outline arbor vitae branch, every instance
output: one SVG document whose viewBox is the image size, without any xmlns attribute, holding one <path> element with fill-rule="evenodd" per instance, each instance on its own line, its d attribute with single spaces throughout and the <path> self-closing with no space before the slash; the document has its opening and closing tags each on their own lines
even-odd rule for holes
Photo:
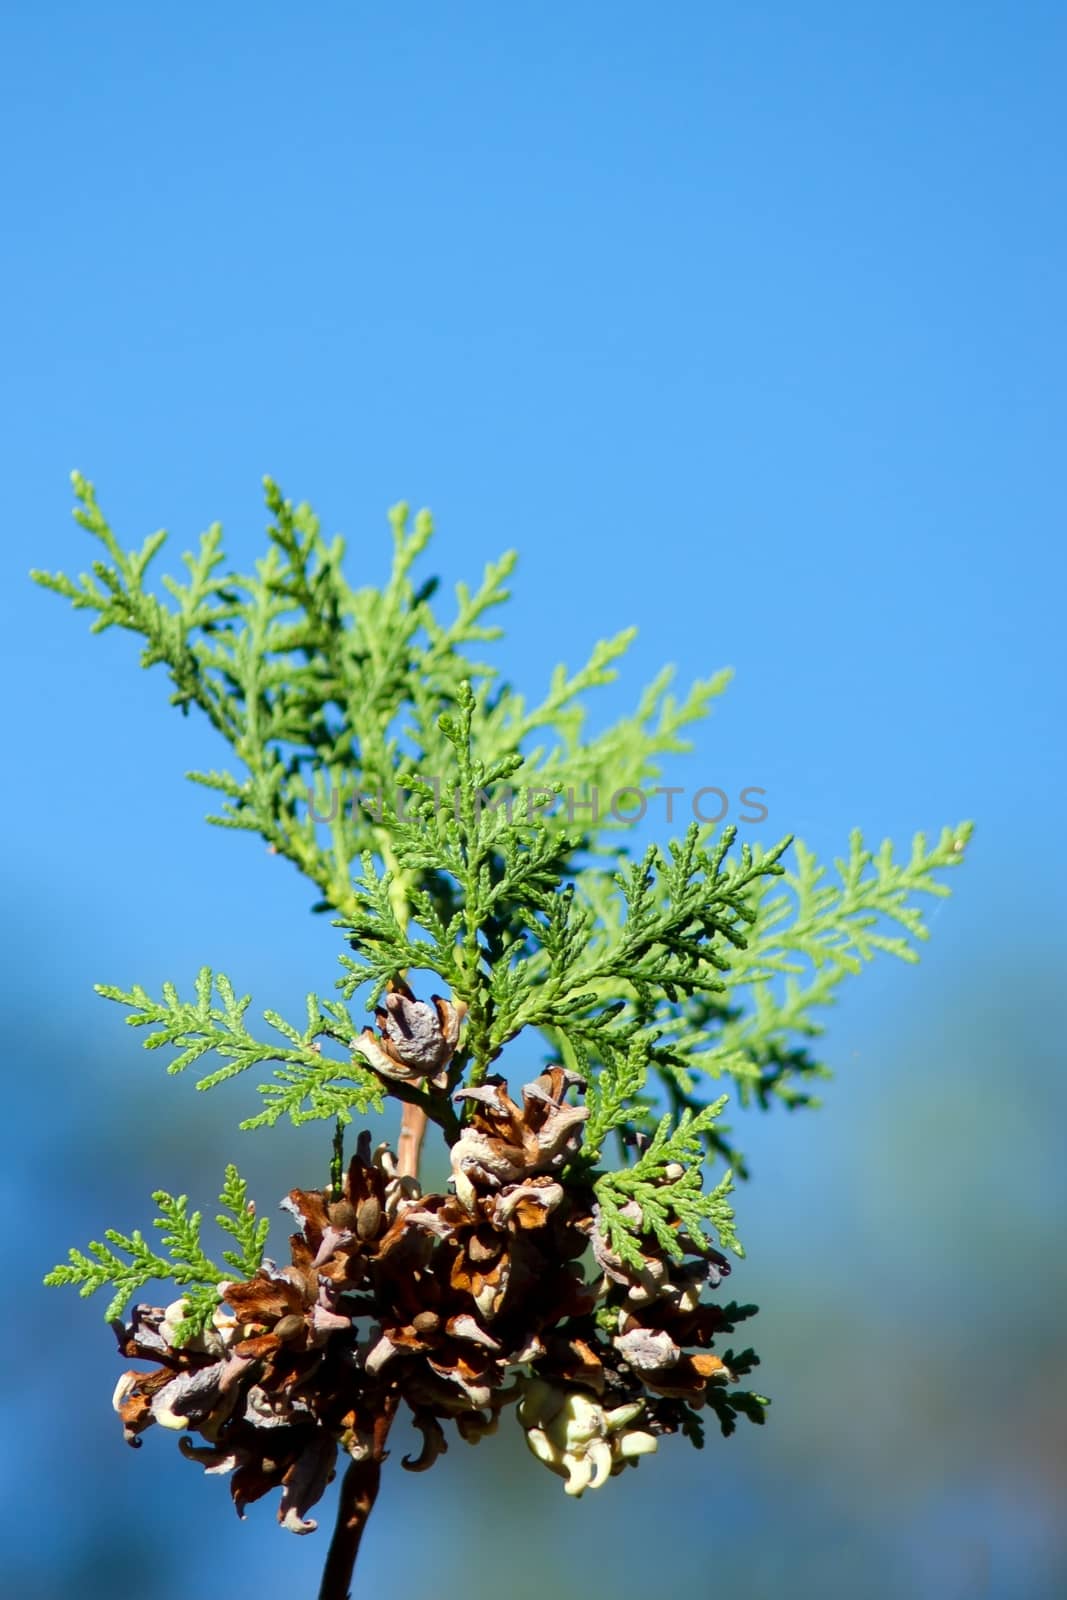
<svg viewBox="0 0 1067 1600">
<path fill-rule="evenodd" d="M 768 1401 L 742 1384 L 758 1358 L 726 1341 L 755 1310 L 721 1294 L 738 1242 L 732 1177 L 748 1172 L 726 1104 L 808 1106 L 829 1070 L 813 1049 L 839 985 L 881 953 L 913 961 L 927 933 L 921 906 L 963 856 L 969 825 L 871 852 L 857 832 L 830 875 L 799 842 L 747 840 L 734 828 L 694 824 L 663 846 L 637 851 L 613 808 L 590 809 L 576 826 L 556 800 L 653 789 L 729 679 L 718 672 L 675 697 L 665 669 L 624 717 L 590 735 L 586 703 L 615 678 L 633 629 L 595 646 L 584 666 L 556 666 L 541 697 L 523 698 L 486 659 L 515 558 L 508 553 L 441 610 L 434 581 L 413 576 L 433 530 L 428 514 L 392 511 L 393 568 L 383 587 L 352 586 L 343 543 L 267 481 L 267 551 L 251 573 L 230 572 L 216 526 L 173 576 L 148 586 L 164 535 L 125 550 L 86 480 L 76 475 L 77 517 L 98 548 L 88 573 L 34 575 L 94 620 L 141 638 L 143 664 L 167 675 L 173 705 L 205 715 L 225 750 L 221 768 L 188 776 L 218 797 L 211 824 L 256 836 L 307 879 L 314 908 L 336 924 L 339 962 L 330 998 L 312 992 L 298 1021 L 265 1009 L 207 964 L 189 987 L 99 986 L 174 1075 L 195 1066 L 204 1093 L 238 1077 L 253 1086 L 242 1130 L 323 1123 L 322 1156 L 281 1202 L 296 1222 L 287 1247 L 274 1248 L 235 1167 L 226 1170 L 214 1243 L 186 1196 L 156 1191 L 153 1234 L 110 1230 L 52 1271 L 47 1281 L 109 1291 L 108 1314 L 130 1368 L 119 1380 L 114 1403 L 132 1445 L 156 1425 L 179 1432 L 181 1453 L 227 1480 L 237 1512 L 273 1493 L 284 1528 L 312 1534 L 311 1509 L 339 1473 L 339 1507 L 319 1600 L 347 1596 L 395 1417 L 407 1412 L 424 1441 L 407 1470 L 429 1469 L 456 1435 L 473 1443 L 513 1414 L 533 1454 L 574 1497 L 601 1487 L 679 1434 L 700 1445 L 709 1420 L 728 1436 L 740 1417 L 762 1423 Z M 441 1192 L 423 1193 L 418 1176 L 425 1138 L 438 1139 L 451 1176 Z M 243 915 L 224 883 L 202 884 L 204 927 Z M 402 1109 L 397 1154 L 363 1127 L 392 1101 Z M 169 1306 L 137 1303 L 148 1283 L 174 1284 Z"/>
</svg>

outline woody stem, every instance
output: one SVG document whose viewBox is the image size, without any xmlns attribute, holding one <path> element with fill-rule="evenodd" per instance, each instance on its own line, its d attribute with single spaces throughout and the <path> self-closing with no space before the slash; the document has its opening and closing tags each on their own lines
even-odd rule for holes
<svg viewBox="0 0 1067 1600">
<path fill-rule="evenodd" d="M 421 1107 L 406 1101 L 402 1106 L 401 1125 L 398 1140 L 398 1169 L 400 1176 L 418 1178 L 422 1146 L 427 1126 L 427 1112 Z M 382 843 L 383 860 L 392 878 L 389 893 L 390 903 L 399 927 L 407 931 L 410 915 L 405 881 L 387 837 Z"/>
<path fill-rule="evenodd" d="M 364 1530 L 377 1497 L 388 1435 L 397 1410 L 398 1396 L 394 1391 L 386 1391 L 374 1409 L 374 1422 L 363 1453 L 348 1466 L 341 1484 L 336 1523 L 323 1572 L 318 1600 L 351 1600 L 350 1585 Z"/>
<path fill-rule="evenodd" d="M 364 1460 L 351 1462 L 342 1478 L 336 1523 L 322 1576 L 318 1600 L 350 1600 L 350 1586 L 363 1532 L 377 1496 L 381 1472 L 381 1462 L 376 1453 Z"/>
<path fill-rule="evenodd" d="M 418 1178 L 421 1150 L 427 1126 L 427 1113 L 420 1107 L 408 1102 L 403 1105 L 398 1143 L 398 1169 L 400 1176 Z"/>
</svg>

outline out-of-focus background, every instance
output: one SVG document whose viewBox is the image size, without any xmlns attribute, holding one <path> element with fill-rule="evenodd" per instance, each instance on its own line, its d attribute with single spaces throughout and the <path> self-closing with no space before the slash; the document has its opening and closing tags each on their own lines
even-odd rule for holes
<svg viewBox="0 0 1067 1600">
<path fill-rule="evenodd" d="M 70 1243 L 149 1221 L 151 1188 L 183 1189 L 210 1208 L 224 1161 L 236 1154 L 264 1204 L 319 1167 L 321 1134 L 234 1135 L 249 1087 L 204 1103 L 90 992 L 93 981 L 187 984 L 206 961 L 283 1013 L 332 981 L 338 942 L 293 874 L 250 840 L 204 827 L 205 797 L 181 776 L 220 757 L 206 729 L 165 708 L 165 682 L 138 670 L 129 638 L 89 639 L 84 620 L 27 583 L 30 565 L 81 569 L 89 546 L 68 518 L 67 471 L 84 469 L 128 543 L 165 523 L 178 551 L 217 516 L 239 561 L 258 551 L 264 471 L 350 536 L 355 576 L 383 575 L 392 501 L 432 504 L 440 531 L 425 570 L 469 579 L 506 545 L 523 553 L 502 666 L 530 693 L 599 637 L 637 620 L 640 642 L 596 718 L 621 711 L 665 658 L 687 679 L 728 662 L 738 680 L 670 782 L 767 789 L 765 840 L 791 830 L 831 857 L 854 826 L 899 841 L 973 814 L 980 828 L 918 969 L 887 962 L 858 980 L 832 1018 L 826 1053 L 839 1072 L 821 1112 L 745 1119 L 755 1179 L 738 1197 L 747 1254 L 730 1287 L 764 1307 L 753 1329 L 771 1421 L 694 1456 L 682 1441 L 577 1505 L 526 1454 L 515 1428 L 415 1479 L 392 1468 L 366 1544 L 357 1594 L 525 1599 L 590 1595 L 1051 1600 L 1067 1592 L 1064 1200 L 1063 654 L 1067 15 L 1059 4 L 558 6 L 321 4 L 167 8 L 38 0 L 3 12 L 2 406 L 5 711 L 4 1102 L 3 1592 L 21 1600 L 247 1593 L 266 1600 L 312 1595 L 328 1534 L 293 1540 L 263 1502 L 238 1524 L 223 1482 L 203 1477 L 162 1435 L 127 1451 L 108 1403 L 119 1365 L 98 1304 L 37 1285 Z"/>
</svg>

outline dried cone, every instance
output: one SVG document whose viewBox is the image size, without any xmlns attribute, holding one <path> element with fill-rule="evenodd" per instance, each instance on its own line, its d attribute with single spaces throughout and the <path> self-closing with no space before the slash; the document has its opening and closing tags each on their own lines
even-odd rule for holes
<svg viewBox="0 0 1067 1600">
<path fill-rule="evenodd" d="M 279 1488 L 278 1521 L 298 1534 L 315 1529 L 309 1513 L 333 1475 L 339 1450 L 356 1461 L 380 1461 L 389 1424 L 403 1402 L 423 1436 L 421 1454 L 403 1465 L 423 1471 L 448 1447 L 443 1425 L 450 1421 L 472 1443 L 494 1429 L 503 1406 L 514 1401 L 532 1451 L 579 1495 L 656 1449 L 659 1435 L 689 1428 L 711 1385 L 732 1378 L 709 1347 L 724 1318 L 701 1294 L 729 1269 L 704 1240 L 678 1239 L 684 1260 L 669 1260 L 652 1237 L 644 1239 L 640 1269 L 620 1261 L 601 1234 L 593 1190 L 573 1167 L 587 1110 L 567 1100 L 581 1080 L 554 1066 L 522 1090 L 520 1105 L 499 1078 L 459 1094 L 474 1108 L 451 1153 L 455 1193 L 421 1195 L 413 1179 L 400 1177 L 392 1151 L 361 1136 L 338 1198 L 329 1191 L 292 1191 L 284 1203 L 298 1222 L 286 1267 L 266 1262 L 251 1280 L 219 1284 L 220 1306 L 208 1328 L 178 1349 L 173 1342 L 183 1307 L 136 1307 L 129 1325 L 116 1324 L 122 1354 L 156 1363 L 149 1372 L 127 1371 L 119 1381 L 114 1401 L 132 1445 L 153 1424 L 182 1431 L 181 1449 L 211 1473 L 228 1474 L 236 1510 Z M 460 1008 L 435 1000 L 433 1014 L 397 985 L 379 1016 L 381 1050 L 395 1067 L 426 1076 L 440 1070 L 458 1035 Z M 590 1281 L 581 1259 L 591 1248 L 597 1270 Z"/>
<path fill-rule="evenodd" d="M 374 1070 L 387 1078 L 416 1083 L 428 1079 L 437 1089 L 447 1086 L 447 1069 L 457 1047 L 461 1025 L 467 1009 L 465 1002 L 445 1000 L 434 994 L 429 1003 L 417 1000 L 404 980 L 395 980 L 389 984 L 383 1005 L 374 1012 L 379 1030 L 364 1029 L 358 1040 L 358 1050 Z"/>
</svg>

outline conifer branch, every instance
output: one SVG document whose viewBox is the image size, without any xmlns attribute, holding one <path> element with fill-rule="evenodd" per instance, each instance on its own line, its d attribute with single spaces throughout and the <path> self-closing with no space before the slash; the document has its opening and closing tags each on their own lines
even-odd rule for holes
<svg viewBox="0 0 1067 1600">
<path fill-rule="evenodd" d="M 528 702 L 481 655 L 497 638 L 516 557 L 509 551 L 441 608 L 436 580 L 415 576 L 434 529 L 428 513 L 391 509 L 392 565 L 382 587 L 351 585 L 345 541 L 325 538 L 315 514 L 266 479 L 267 544 L 251 573 L 230 571 L 219 525 L 211 526 L 174 576 L 149 586 L 166 535 L 126 550 L 103 515 L 91 483 L 75 474 L 76 517 L 97 551 L 80 578 L 38 571 L 36 580 L 91 615 L 93 632 L 117 626 L 141 639 L 143 666 L 163 668 L 182 714 L 198 709 L 226 747 L 218 765 L 187 775 L 216 798 L 211 824 L 257 836 L 299 870 L 338 931 L 339 999 L 310 994 L 298 1026 L 270 1008 L 250 1023 L 250 998 L 205 965 L 191 995 L 98 985 L 178 1074 L 201 1062 L 198 1091 L 252 1072 L 261 1104 L 241 1128 L 325 1121 L 320 1187 L 292 1190 L 284 1203 L 297 1219 L 288 1266 L 264 1258 L 268 1230 L 231 1165 L 220 1195 L 221 1267 L 204 1251 L 201 1216 L 184 1197 L 156 1191 L 158 1245 L 112 1229 L 51 1271 L 46 1282 L 109 1293 L 123 1354 L 162 1365 L 123 1377 L 115 1398 L 130 1443 L 155 1421 L 182 1432 L 182 1453 L 231 1479 L 237 1504 L 277 1487 L 281 1523 L 302 1534 L 340 1454 L 349 1459 L 320 1596 L 345 1596 L 397 1408 L 406 1403 L 425 1444 L 409 1468 L 421 1471 L 447 1448 L 445 1423 L 475 1443 L 513 1402 L 532 1452 L 578 1495 L 603 1483 L 678 1432 L 700 1447 L 709 1410 L 727 1436 L 741 1417 L 762 1424 L 768 1400 L 737 1385 L 758 1365 L 753 1350 L 711 1350 L 756 1308 L 707 1298 L 742 1253 L 730 1196 L 748 1168 L 725 1116 L 728 1083 L 737 1105 L 809 1107 L 829 1069 L 811 1050 L 841 983 L 883 953 L 911 962 L 928 933 L 923 900 L 948 893 L 942 874 L 960 862 L 971 831 L 964 823 L 898 858 L 889 842 L 872 852 L 854 832 L 833 877 L 802 843 L 747 844 L 733 827 L 694 826 L 632 858 L 625 815 L 597 798 L 650 790 L 728 683 L 719 672 L 676 696 L 666 667 L 620 720 L 590 736 L 589 701 L 617 678 L 634 630 L 595 644 L 585 664 L 556 666 L 542 695 Z M 405 1108 L 401 1159 L 363 1133 L 345 1155 L 346 1125 L 394 1100 Z M 440 1195 L 419 1192 L 417 1147 L 426 1124 L 440 1131 L 452 1177 Z M 499 1069 L 503 1053 L 549 1063 L 513 1095 Z M 156 1281 L 179 1291 L 170 1307 L 137 1306 L 129 1327 L 118 1320 L 132 1298 Z M 574 1271 L 589 1250 L 601 1275 Z"/>
</svg>

